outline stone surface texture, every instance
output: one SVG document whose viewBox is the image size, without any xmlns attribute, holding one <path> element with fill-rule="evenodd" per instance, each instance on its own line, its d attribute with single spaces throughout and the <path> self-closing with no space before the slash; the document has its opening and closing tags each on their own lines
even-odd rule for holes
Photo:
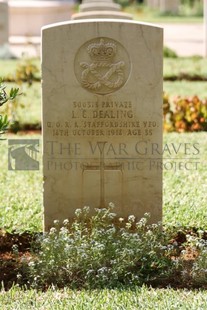
<svg viewBox="0 0 207 310">
<path fill-rule="evenodd" d="M 106 207 L 110 201 L 115 204 L 115 211 L 120 218 L 133 214 L 140 219 L 145 212 L 151 212 L 152 223 L 162 219 L 162 157 L 161 153 L 162 145 L 162 61 L 163 33 L 162 28 L 147 24 L 121 20 L 97 20 L 73 21 L 44 27 L 42 31 L 42 39 L 43 139 L 44 191 L 44 224 L 45 230 L 49 229 L 55 219 L 63 220 L 67 218 L 73 218 L 75 210 L 86 205 L 93 207 Z"/>
</svg>

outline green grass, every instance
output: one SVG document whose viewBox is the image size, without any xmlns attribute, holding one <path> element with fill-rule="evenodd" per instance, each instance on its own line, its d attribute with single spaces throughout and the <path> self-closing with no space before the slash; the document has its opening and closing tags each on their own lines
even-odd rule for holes
<svg viewBox="0 0 207 310">
<path fill-rule="evenodd" d="M 11 109 L 15 111 L 14 115 L 15 119 L 21 124 L 40 124 L 41 118 L 41 86 L 39 82 L 34 82 L 32 86 L 30 87 L 25 83 L 23 83 L 19 91 L 26 95 L 18 96 L 16 107 Z M 171 97 L 179 95 L 183 97 L 188 96 L 198 95 L 202 99 L 207 98 L 207 82 L 195 82 L 179 81 L 173 82 L 165 81 L 163 85 L 163 90 Z M 11 112 L 8 113 L 9 104 L 7 104 L 0 110 L 11 117 Z M 13 87 L 16 85 L 9 83 L 8 88 L 11 86 Z M 11 105 L 14 106 L 14 104 Z"/>
<path fill-rule="evenodd" d="M 54 290 L 50 289 L 44 293 L 34 290 L 22 290 L 15 286 L 8 292 L 0 291 L 0 308 L 4 310 L 61 309 L 78 309 L 108 309 L 112 310 L 150 309 L 193 309 L 207 309 L 207 291 L 194 291 L 165 289 L 152 289 L 144 286 L 140 288 L 117 290 L 73 291 L 68 289 L 62 290 Z M 198 143 L 199 154 L 191 156 L 195 162 L 199 158 L 198 170 L 193 171 L 184 169 L 170 170 L 164 169 L 163 196 L 163 223 L 165 227 L 176 226 L 191 226 L 207 229 L 206 212 L 207 191 L 206 180 L 207 154 L 207 138 L 206 133 L 179 134 L 173 133 L 164 135 L 164 144 L 174 143 L 177 148 L 180 144 L 182 148 L 187 143 Z M 10 231 L 15 230 L 21 232 L 26 230 L 33 231 L 42 231 L 43 208 L 42 193 L 42 168 L 38 171 L 8 171 L 7 141 L 0 141 L 0 154 L 1 158 L 0 165 L 1 172 L 0 177 L 0 227 Z M 27 107 L 23 109 L 19 107 L 18 116 L 22 122 L 35 122 L 40 120 L 40 83 L 35 83 L 29 88 L 23 83 L 23 90 L 28 96 L 22 96 L 20 101 Z M 207 91 L 205 82 L 164 82 L 164 90 L 171 95 L 180 95 L 184 96 L 197 94 L 201 97 L 206 97 Z M 174 162 L 188 162 L 185 153 L 182 149 L 177 156 L 170 155 L 170 157 L 181 157 L 180 161 L 175 158 Z M 7 135 L 7 138 L 20 138 L 20 136 Z M 174 66 L 167 60 L 169 66 Z M 31 138 L 41 138 L 35 135 Z"/>
<path fill-rule="evenodd" d="M 24 82 L 20 87 L 20 92 L 24 94 L 18 97 L 16 107 L 15 109 L 15 102 L 10 105 L 6 104 L 5 106 L 1 108 L 1 111 L 8 115 L 12 118 L 11 110 L 15 112 L 14 115 L 15 119 L 21 123 L 19 124 L 40 124 L 41 118 L 41 86 L 39 82 L 34 82 L 32 86 L 28 87 L 28 85 Z M 195 82 L 179 81 L 173 82 L 165 81 L 163 87 L 164 91 L 171 96 L 181 95 L 182 97 L 189 96 L 198 95 L 201 99 L 207 98 L 207 82 Z M 11 87 L 16 87 L 16 85 L 12 83 L 8 83 L 8 89 Z"/>
<path fill-rule="evenodd" d="M 174 133 L 164 135 L 164 143 L 171 147 L 171 143 L 175 144 L 176 148 L 180 146 L 179 154 L 175 156 L 175 151 L 174 153 L 170 147 L 171 154 L 168 151 L 164 153 L 163 157 L 176 158 L 170 161 L 175 163 L 172 169 L 169 164 L 167 164 L 168 160 L 164 158 L 164 164 L 166 164 L 164 171 L 163 194 L 163 221 L 165 226 L 174 225 L 179 226 L 202 227 L 207 229 L 207 220 L 206 222 L 207 214 L 206 208 L 207 194 L 206 174 L 207 164 L 207 136 L 205 132 L 201 133 L 178 134 Z M 195 162 L 198 162 L 196 170 Z M 199 150 L 197 152 L 193 145 Z M 187 148 L 185 151 L 185 143 Z M 179 166 L 179 163 L 184 163 Z M 198 153 L 197 156 L 193 154 Z M 177 165 L 175 169 L 173 168 Z"/>
<path fill-rule="evenodd" d="M 207 228 L 206 213 L 207 190 L 206 181 L 207 153 L 207 136 L 205 132 L 197 133 L 179 134 L 173 133 L 164 135 L 164 144 L 169 144 L 171 154 L 165 152 L 163 157 L 177 158 L 170 161 L 173 162 L 180 162 L 199 161 L 198 168 L 196 171 L 194 164 L 188 164 L 187 169 L 182 169 L 182 166 L 175 171 L 167 165 L 164 169 L 164 173 L 163 222 L 166 227 L 174 225 L 201 227 Z M 43 206 L 42 197 L 42 170 L 38 171 L 8 171 L 7 141 L 0 141 L 0 155 L 1 159 L 0 166 L 0 195 L 1 199 L 0 206 L 0 227 L 10 231 L 15 230 L 22 232 L 26 230 L 33 231 L 42 231 Z M 180 150 L 177 155 L 172 151 L 172 142 L 177 149 L 180 144 Z M 199 151 L 198 155 L 192 155 L 195 150 L 193 146 L 194 143 L 198 143 L 197 147 Z M 187 153 L 191 153 L 191 155 L 185 155 L 184 144 L 189 143 Z M 9 135 L 7 138 L 20 138 L 20 136 Z M 40 138 L 40 136 L 21 136 L 24 137 Z M 164 164 L 168 161 L 164 159 Z M 195 170 L 186 170 L 189 168 Z M 194 159 L 188 160 L 189 157 Z"/>
<path fill-rule="evenodd" d="M 38 58 L 23 58 L 19 59 L 15 59 L 5 60 L 0 59 L 0 78 L 14 79 L 16 76 L 16 70 L 20 68 L 20 66 L 27 64 L 31 64 L 32 63 L 38 70 L 39 71 L 35 73 L 35 77 L 40 78 L 41 71 L 40 68 L 41 64 L 40 63 L 40 59 Z"/>
<path fill-rule="evenodd" d="M 168 58 L 164 58 L 164 77 L 175 76 L 184 73 L 191 75 L 199 75 L 205 77 L 207 77 L 207 59 L 205 58 L 198 57 L 194 56 L 195 57 L 188 57 Z M 15 72 L 19 65 L 23 63 L 24 62 L 20 59 L 21 60 L 0 60 L 0 67 L 1 77 L 5 78 L 9 77 L 14 79 L 15 77 Z M 40 78 L 40 59 L 36 58 L 37 59 L 31 59 L 31 63 L 35 65 L 38 68 L 39 72 L 34 74 L 36 75 L 35 76 Z"/>
<path fill-rule="evenodd" d="M 41 84 L 38 82 L 34 82 L 31 87 L 26 83 L 22 83 L 21 85 L 17 85 L 14 83 L 6 83 L 8 91 L 13 87 L 18 87 L 19 89 L 20 96 L 17 96 L 17 98 L 9 104 L 8 103 L 1 107 L 1 113 L 7 115 L 10 122 L 10 127 L 16 121 L 20 122 L 20 127 L 24 129 L 25 124 L 28 125 L 32 125 L 31 127 L 39 128 L 41 121 Z"/>
<path fill-rule="evenodd" d="M 41 114 L 41 84 L 38 82 L 33 82 L 32 86 L 29 87 L 27 83 L 23 83 L 18 86 L 17 84 L 13 83 L 6 83 L 8 90 L 12 87 L 20 87 L 20 92 L 24 94 L 17 99 L 16 108 L 14 103 L 10 105 L 6 105 L 0 110 L 3 111 L 6 109 L 7 114 L 12 118 L 20 122 L 20 124 L 40 124 Z M 199 75 L 203 77 L 207 77 L 207 59 L 204 59 L 196 57 L 190 58 L 175 58 L 177 59 L 164 58 L 164 77 L 176 76 L 184 73 L 191 76 L 195 75 Z M 196 94 L 203 99 L 207 97 L 207 82 L 190 82 L 184 80 L 172 82 L 168 81 L 164 81 L 164 85 L 163 90 L 171 96 L 179 95 L 184 96 L 192 96 Z M 3 72 L 5 76 L 11 76 L 20 62 L 20 60 L 12 60 L 4 61 L 0 60 L 1 73 Z M 37 58 L 31 61 L 40 69 L 40 62 Z M 12 114 L 11 112 L 15 112 Z"/>
<path fill-rule="evenodd" d="M 72 291 L 68 289 L 62 290 L 49 290 L 43 293 L 35 290 L 22 290 L 14 286 L 9 292 L 2 291 L 0 293 L 0 310 L 60 309 L 76 309 L 111 310 L 160 309 L 184 309 L 188 310 L 207 309 L 207 291 L 195 291 L 164 289 L 153 289 L 144 286 L 140 288 L 117 290 Z M 177 134 L 164 134 L 164 143 L 169 145 L 172 143 L 183 148 L 184 144 L 190 143 L 191 152 L 193 143 L 198 143 L 199 154 L 191 156 L 195 162 L 199 158 L 198 170 L 191 171 L 186 169 L 182 170 L 182 166 L 175 171 L 171 169 L 167 170 L 168 166 L 164 169 L 163 196 L 163 222 L 165 227 L 176 226 L 191 226 L 207 228 L 206 213 L 207 190 L 206 179 L 207 157 L 207 138 L 206 133 Z M 42 195 L 42 168 L 38 171 L 8 171 L 7 141 L 0 141 L 0 198 L 0 227 L 10 231 L 15 230 L 21 232 L 26 230 L 33 231 L 42 231 L 43 206 Z M 25 107 L 24 109 L 19 106 L 17 112 L 17 116 L 21 122 L 28 123 L 40 122 L 40 83 L 34 83 L 30 88 L 24 83 L 21 90 L 27 94 L 18 99 Z M 175 60 L 169 59 L 164 59 L 164 72 L 165 76 L 183 72 L 191 74 L 198 73 L 206 76 L 207 68 L 207 59 L 185 60 L 180 58 Z M 164 82 L 164 90 L 171 95 L 179 95 L 186 96 L 196 94 L 202 98 L 207 97 L 207 89 L 206 82 L 192 82 L 181 81 L 177 82 Z M 0 61 L 0 71 L 5 76 L 14 73 L 17 61 Z M 174 162 L 187 162 L 185 153 L 182 149 L 177 156 L 170 155 L 170 157 L 182 157 L 179 161 L 175 158 Z M 7 138 L 19 138 L 21 136 L 7 135 Z M 23 136 L 21 137 L 41 138 L 36 136 Z M 40 66 L 38 59 L 35 63 Z M 166 21 L 171 19 L 166 17 Z M 8 87 L 13 85 L 9 83 Z"/>
<path fill-rule="evenodd" d="M 17 101 L 16 108 L 12 108 L 12 111 L 14 111 L 14 118 L 22 125 L 28 124 L 32 124 L 36 126 L 38 123 L 40 126 L 41 118 L 41 86 L 39 82 L 34 82 L 30 88 L 26 83 L 21 84 L 20 91 L 24 95 L 18 97 Z M 173 82 L 165 81 L 163 85 L 163 90 L 171 97 L 179 95 L 183 97 L 190 96 L 198 95 L 202 99 L 207 98 L 207 82 L 195 82 L 179 81 Z M 8 113 L 9 108 L 16 105 L 13 103 L 10 107 L 7 103 L 1 110 L 2 112 L 10 116 L 11 121 L 13 117 L 10 109 Z M 8 88 L 15 87 L 15 84 L 11 83 L 8 83 Z"/>
<path fill-rule="evenodd" d="M 44 293 L 34 290 L 23 291 L 17 287 L 13 287 L 9 292 L 2 291 L 0 294 L 0 300 L 1 310 L 36 310 L 38 309 L 69 310 L 133 310 L 137 309 L 142 310 L 152 310 L 156 309 L 163 310 L 190 310 L 207 309 L 207 291 L 194 291 L 166 289 L 155 289 L 142 286 L 143 287 L 131 289 L 110 290 L 104 289 L 105 290 L 79 291 L 66 289 L 62 290 L 54 290 L 50 289 Z"/>
<path fill-rule="evenodd" d="M 192 11 L 186 12 L 182 12 L 181 11 L 179 15 L 162 14 L 157 10 L 152 10 L 145 6 L 131 5 L 124 9 L 125 12 L 130 13 L 133 17 L 134 20 L 142 22 L 146 22 L 157 23 L 155 22 L 164 23 L 199 23 L 203 22 L 203 17 L 201 16 L 196 16 Z"/>
<path fill-rule="evenodd" d="M 177 96 L 179 95 L 183 97 L 193 96 L 196 95 L 200 98 L 203 99 L 207 98 L 207 82 L 189 82 L 182 80 L 184 81 L 177 81 L 173 82 L 165 81 L 163 84 L 163 90 L 171 97 Z"/>
<path fill-rule="evenodd" d="M 186 74 L 190 76 L 199 76 L 207 78 L 207 60 L 206 58 L 196 57 L 185 57 L 187 58 L 181 57 L 177 57 L 179 58 L 164 58 L 164 69 L 163 71 L 164 77 L 178 76 L 182 74 Z"/>
<path fill-rule="evenodd" d="M 7 104 L 3 106 L 1 111 L 5 111 L 3 112 L 9 116 L 9 117 L 18 121 L 22 124 L 39 124 L 41 120 L 41 84 L 37 82 L 35 82 L 30 86 L 29 87 L 27 83 L 23 83 L 19 86 L 17 86 L 20 88 L 19 92 L 23 95 L 19 96 L 16 100 L 16 103 L 12 101 L 11 106 Z M 14 83 L 10 83 L 6 85 L 8 85 L 8 89 L 12 87 L 17 87 Z M 12 115 L 11 111 L 14 111 L 14 115 Z M 16 109 L 15 107 L 16 104 Z"/>
<path fill-rule="evenodd" d="M 0 195 L 1 199 L 0 204 L 0 227 L 9 230 L 24 231 L 28 230 L 33 231 L 42 231 L 42 216 L 43 212 L 42 193 L 42 176 L 41 171 L 14 171 L 8 170 L 8 140 L 0 141 L 0 147 L 1 159 L 0 168 L 1 172 L 0 177 Z M 7 139 L 30 138 L 39 138 L 39 136 L 23 136 L 7 135 Z"/>
</svg>

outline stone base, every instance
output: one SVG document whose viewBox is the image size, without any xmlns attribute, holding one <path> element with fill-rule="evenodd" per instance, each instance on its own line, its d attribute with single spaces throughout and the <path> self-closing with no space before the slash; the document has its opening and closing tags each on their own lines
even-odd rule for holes
<svg viewBox="0 0 207 310">
<path fill-rule="evenodd" d="M 65 1 L 36 1 L 9 1 L 9 22 L 10 36 L 40 36 L 41 32 L 41 27 L 50 24 L 58 22 L 66 21 L 70 20 L 72 14 L 75 1 L 71 0 Z"/>
<path fill-rule="evenodd" d="M 103 18 L 110 19 L 126 19 L 131 20 L 133 19 L 131 15 L 126 13 L 118 12 L 114 11 L 92 11 L 90 12 L 83 12 L 75 14 L 72 15 L 71 20 L 89 19 Z"/>
<path fill-rule="evenodd" d="M 91 3 L 81 4 L 80 9 L 81 12 L 92 11 L 102 11 L 106 10 L 106 3 L 102 2 L 99 3 L 97 2 L 92 3 L 94 2 Z M 107 4 L 107 10 L 112 11 L 120 11 L 120 5 L 113 3 L 109 4 Z"/>
<path fill-rule="evenodd" d="M 10 49 L 9 44 L 5 43 L 6 44 L 1 44 L 0 47 L 0 59 L 15 59 L 17 58 Z"/>
</svg>

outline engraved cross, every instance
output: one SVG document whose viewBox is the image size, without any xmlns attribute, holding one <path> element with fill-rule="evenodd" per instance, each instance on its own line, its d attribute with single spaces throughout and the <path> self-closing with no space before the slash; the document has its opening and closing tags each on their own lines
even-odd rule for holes
<svg viewBox="0 0 207 310">
<path fill-rule="evenodd" d="M 100 154 L 100 163 L 97 165 L 92 165 L 84 164 L 83 167 L 83 172 L 86 170 L 99 170 L 100 172 L 100 207 L 105 207 L 105 198 L 104 200 L 105 194 L 105 180 L 104 176 L 105 174 L 105 170 L 117 170 L 122 171 L 122 166 L 124 166 L 120 163 L 110 164 L 105 164 L 104 159 L 104 149 L 107 142 L 97 142 Z"/>
</svg>

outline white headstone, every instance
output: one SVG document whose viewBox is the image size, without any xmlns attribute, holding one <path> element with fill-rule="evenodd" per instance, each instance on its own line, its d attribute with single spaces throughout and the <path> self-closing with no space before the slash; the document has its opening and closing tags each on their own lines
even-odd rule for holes
<svg viewBox="0 0 207 310">
<path fill-rule="evenodd" d="M 207 0 L 204 0 L 204 57 L 207 57 Z"/>
<path fill-rule="evenodd" d="M 9 42 L 8 44 L 9 38 L 9 14 L 8 5 L 7 1 L 2 1 L 0 0 L 0 59 L 5 59 L 16 58 L 16 57 L 10 49 Z"/>
<path fill-rule="evenodd" d="M 160 4 L 160 0 L 147 0 L 146 4 L 147 2 L 147 6 L 148 6 L 153 9 L 159 9 Z"/>
<path fill-rule="evenodd" d="M 142 217 L 145 212 L 151 212 L 152 223 L 161 220 L 162 214 L 162 82 L 163 32 L 160 27 L 131 21 L 106 19 L 72 21 L 48 26 L 42 29 L 42 55 L 43 121 L 44 208 L 44 225 L 46 231 L 52 226 L 55 219 L 63 220 L 67 218 L 73 218 L 75 209 L 88 205 L 92 207 L 105 207 L 110 202 L 114 202 L 118 216 L 125 217 L 133 213 L 138 219 Z"/>
<path fill-rule="evenodd" d="M 0 1 L 0 46 L 5 44 L 8 43 L 9 30 L 8 29 L 8 3 L 5 1 Z"/>
<path fill-rule="evenodd" d="M 174 13 L 174 14 L 178 13 L 179 5 L 179 0 L 160 0 L 160 11 L 163 13 Z"/>
</svg>

